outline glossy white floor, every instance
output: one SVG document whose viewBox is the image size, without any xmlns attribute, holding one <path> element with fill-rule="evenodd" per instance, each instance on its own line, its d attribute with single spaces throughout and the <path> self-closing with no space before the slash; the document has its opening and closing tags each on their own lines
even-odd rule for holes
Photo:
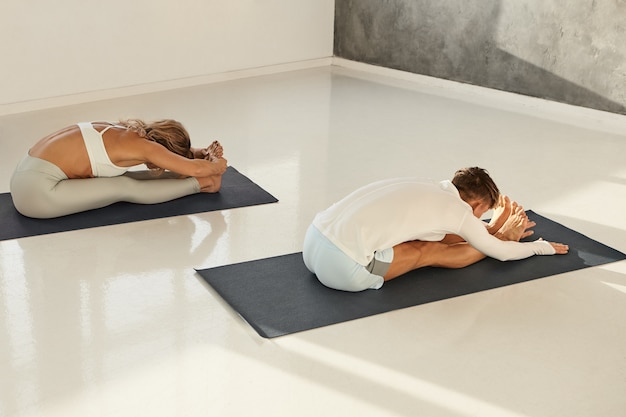
<svg viewBox="0 0 626 417">
<path fill-rule="evenodd" d="M 530 101 L 463 88 L 432 87 L 343 68 L 323 67 L 126 98 L 0 117 L 0 192 L 6 192 L 12 168 L 35 140 L 51 130 L 82 120 L 173 117 L 185 123 L 199 146 L 219 137 L 231 164 L 281 200 L 275 204 L 84 230 L 0 242 L 0 416 L 352 416 L 624 416 L 626 405 L 626 267 L 625 261 L 268 340 L 261 338 L 195 274 L 193 270 L 300 251 L 305 229 L 315 213 L 358 186 L 383 177 L 413 175 L 445 180 L 460 166 L 477 165 L 488 168 L 502 189 L 526 207 L 626 252 L 626 140 L 625 119 L 613 115 L 595 123 L 586 111 Z"/>
</svg>

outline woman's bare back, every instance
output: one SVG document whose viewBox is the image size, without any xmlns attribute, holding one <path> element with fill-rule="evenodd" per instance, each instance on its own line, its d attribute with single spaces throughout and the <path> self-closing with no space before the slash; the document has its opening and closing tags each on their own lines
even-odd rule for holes
<svg viewBox="0 0 626 417">
<path fill-rule="evenodd" d="M 56 165 L 71 179 L 93 177 L 92 168 L 82 134 L 78 125 L 72 125 L 51 134 L 43 138 L 28 151 L 30 156 L 43 159 Z M 117 165 L 130 167 L 144 163 L 138 159 L 132 150 L 134 140 L 144 140 L 129 130 L 117 128 L 108 129 L 103 136 L 104 145 L 111 162 Z M 93 122 L 93 126 L 96 130 L 101 131 L 111 124 L 106 122 Z"/>
</svg>

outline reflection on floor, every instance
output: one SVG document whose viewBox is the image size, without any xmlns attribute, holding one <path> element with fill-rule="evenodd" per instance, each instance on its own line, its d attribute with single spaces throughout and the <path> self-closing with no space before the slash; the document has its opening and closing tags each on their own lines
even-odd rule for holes
<svg viewBox="0 0 626 417">
<path fill-rule="evenodd" d="M 35 140 L 52 130 L 82 120 L 114 120 L 127 117 L 180 119 L 199 146 L 218 138 L 223 142 L 229 163 L 278 198 L 279 203 L 0 242 L 0 415 L 13 416 L 292 416 L 549 416 L 622 416 L 626 408 L 624 364 L 626 353 L 626 263 L 620 262 L 269 340 L 262 339 L 195 274 L 193 270 L 299 251 L 306 228 L 315 213 L 358 186 L 383 177 L 414 175 L 439 179 L 449 178 L 457 167 L 473 165 L 487 167 L 503 191 L 526 207 L 622 251 L 626 251 L 626 134 L 585 123 L 576 111 L 557 120 L 545 113 L 482 96 L 454 92 L 338 67 L 324 67 L 1 117 L 0 192 L 7 192 L 12 168 Z"/>
</svg>

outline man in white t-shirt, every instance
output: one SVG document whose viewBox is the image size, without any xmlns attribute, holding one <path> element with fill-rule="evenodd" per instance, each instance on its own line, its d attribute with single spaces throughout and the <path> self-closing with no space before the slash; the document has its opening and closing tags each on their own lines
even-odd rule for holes
<svg viewBox="0 0 626 417">
<path fill-rule="evenodd" d="M 380 288 L 383 283 L 414 269 L 427 266 L 457 268 L 468 266 L 488 256 L 503 261 L 521 259 L 536 255 L 566 254 L 568 249 L 567 245 L 539 240 L 532 242 L 519 242 L 520 238 L 533 234 L 528 229 L 534 225 L 526 216 L 522 207 L 502 195 L 485 169 L 475 167 L 458 170 L 452 181 L 426 182 L 413 178 L 399 178 L 380 181 L 362 187 L 316 215 L 306 234 L 303 249 L 303 258 L 307 267 L 324 285 L 338 290 L 351 291 Z M 479 218 L 490 209 L 496 210 L 489 225 Z"/>
</svg>

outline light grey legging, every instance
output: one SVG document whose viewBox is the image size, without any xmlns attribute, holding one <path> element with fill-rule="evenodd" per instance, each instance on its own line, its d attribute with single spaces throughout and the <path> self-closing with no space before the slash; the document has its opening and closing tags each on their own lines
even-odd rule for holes
<svg viewBox="0 0 626 417">
<path fill-rule="evenodd" d="M 168 201 L 199 192 L 200 188 L 198 181 L 192 177 L 180 179 L 165 176 L 153 177 L 146 171 L 128 172 L 122 176 L 79 179 L 69 179 L 59 167 L 42 159 L 26 156 L 18 165 L 11 179 L 10 190 L 15 207 L 23 215 L 35 218 L 51 218 L 107 206 L 113 203 L 123 201 L 142 204 L 153 204 Z"/>
</svg>

